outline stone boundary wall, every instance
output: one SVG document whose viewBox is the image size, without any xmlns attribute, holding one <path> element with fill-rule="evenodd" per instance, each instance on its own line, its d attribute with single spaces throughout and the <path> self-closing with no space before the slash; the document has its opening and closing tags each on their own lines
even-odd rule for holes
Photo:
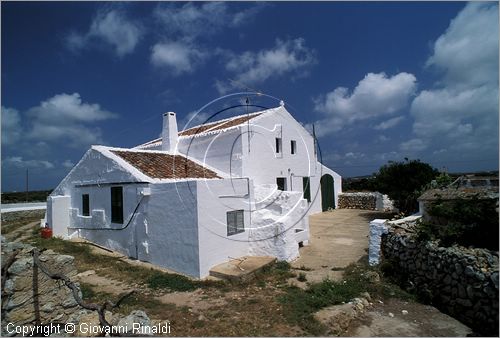
<svg viewBox="0 0 500 338">
<path fill-rule="evenodd" d="M 345 209 L 355 209 L 372 210 L 376 210 L 377 204 L 377 198 L 376 193 L 366 193 L 361 192 L 357 193 L 342 193 L 338 195 L 338 208 Z"/>
<path fill-rule="evenodd" d="M 340 193 L 338 199 L 338 208 L 345 209 L 353 209 L 372 210 L 392 212 L 392 211 L 396 212 L 397 211 L 389 197 L 378 192 L 351 192 L 349 193 Z"/>
<path fill-rule="evenodd" d="M 417 242 L 411 234 L 399 228 L 389 228 L 388 233 L 382 237 L 381 249 L 385 262 L 390 262 L 396 271 L 407 278 L 407 284 L 419 295 L 429 300 L 441 310 L 458 319 L 482 335 L 498 336 L 499 332 L 498 291 L 499 277 L 498 254 L 485 249 L 469 249 L 462 247 L 440 247 L 434 242 Z"/>
</svg>

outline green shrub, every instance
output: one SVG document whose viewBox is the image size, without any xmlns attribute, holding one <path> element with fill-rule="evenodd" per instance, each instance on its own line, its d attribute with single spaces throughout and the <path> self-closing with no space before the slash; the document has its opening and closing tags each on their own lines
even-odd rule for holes
<svg viewBox="0 0 500 338">
<path fill-rule="evenodd" d="M 498 241 L 499 231 L 498 213 L 496 210 L 496 199 L 480 199 L 476 196 L 470 199 L 462 199 L 449 201 L 439 200 L 429 204 L 427 213 L 431 216 L 429 221 L 420 222 L 417 227 L 417 231 L 418 239 L 423 241 L 430 240 L 438 240 L 440 245 L 447 246 L 455 245 L 480 247 L 498 251 L 499 245 Z"/>
<path fill-rule="evenodd" d="M 307 281 L 306 274 L 302 272 L 300 273 L 299 274 L 297 278 L 298 281 L 303 282 Z"/>
</svg>

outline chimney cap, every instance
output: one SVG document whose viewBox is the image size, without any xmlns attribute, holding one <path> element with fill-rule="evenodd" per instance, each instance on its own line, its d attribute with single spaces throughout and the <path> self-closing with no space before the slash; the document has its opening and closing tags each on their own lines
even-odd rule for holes
<svg viewBox="0 0 500 338">
<path fill-rule="evenodd" d="M 175 116 L 175 112 L 166 112 L 162 114 L 164 115 L 162 116 L 172 115 L 170 116 Z"/>
</svg>

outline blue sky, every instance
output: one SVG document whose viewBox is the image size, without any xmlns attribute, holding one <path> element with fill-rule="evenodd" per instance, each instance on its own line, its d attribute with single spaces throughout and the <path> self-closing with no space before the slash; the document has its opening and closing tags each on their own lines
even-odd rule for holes
<svg viewBox="0 0 500 338">
<path fill-rule="evenodd" d="M 161 129 L 161 113 L 175 110 L 181 123 L 205 104 L 225 94 L 244 90 L 241 84 L 284 100 L 297 120 L 309 127 L 315 124 L 325 163 L 344 176 L 371 174 L 387 161 L 418 158 L 440 168 L 445 167 L 450 171 L 498 170 L 498 8 L 495 2 L 432 2 L 387 3 L 347 2 L 234 2 L 226 3 L 112 2 L 2 2 L 1 42 L 2 52 L 2 191 L 23 190 L 25 170 L 29 168 L 31 189 L 54 188 L 92 144 L 131 147 L 157 137 Z"/>
</svg>

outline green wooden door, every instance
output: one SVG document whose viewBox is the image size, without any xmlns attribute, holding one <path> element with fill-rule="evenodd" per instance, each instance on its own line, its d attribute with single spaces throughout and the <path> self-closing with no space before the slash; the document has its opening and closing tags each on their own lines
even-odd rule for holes
<svg viewBox="0 0 500 338">
<path fill-rule="evenodd" d="M 321 177 L 320 183 L 321 187 L 322 207 L 322 211 L 326 211 L 331 208 L 335 208 L 334 201 L 334 181 L 332 176 L 328 174 L 326 174 Z"/>
</svg>

